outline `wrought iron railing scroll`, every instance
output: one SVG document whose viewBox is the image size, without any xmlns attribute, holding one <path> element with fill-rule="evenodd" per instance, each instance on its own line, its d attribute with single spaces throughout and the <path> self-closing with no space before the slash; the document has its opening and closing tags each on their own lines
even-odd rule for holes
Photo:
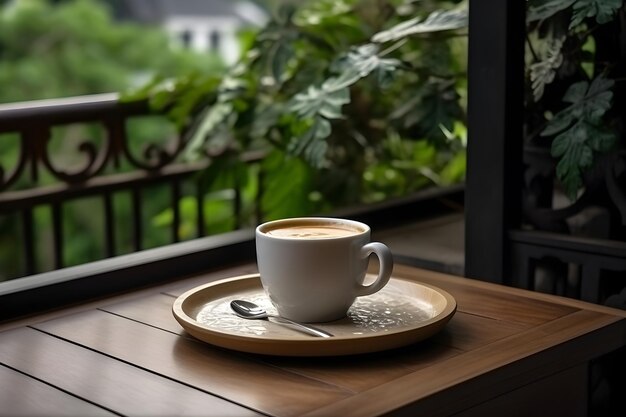
<svg viewBox="0 0 626 417">
<path fill-rule="evenodd" d="M 64 250 L 68 239 L 75 239 L 76 235 L 68 236 L 65 211 L 68 202 L 84 199 L 98 200 L 102 217 L 102 240 L 100 254 L 94 256 L 103 258 L 145 249 L 146 222 L 144 199 L 151 187 L 160 186 L 169 189 L 168 208 L 171 214 L 168 243 L 177 242 L 190 236 L 181 236 L 182 213 L 179 203 L 184 196 L 194 197 L 196 204 L 195 237 L 205 236 L 206 217 L 203 205 L 204 193 L 196 174 L 207 166 L 208 160 L 188 162 L 181 157 L 186 145 L 184 136 L 173 129 L 167 137 L 144 140 L 140 150 L 129 126 L 133 120 L 147 117 L 158 118 L 144 101 L 120 102 L 116 93 L 72 98 L 0 105 L 0 149 L 11 149 L 10 154 L 0 155 L 0 235 L 13 235 L 20 268 L 0 267 L 0 281 L 68 266 Z M 130 208 L 121 213 L 116 200 L 120 193 L 130 194 Z M 121 246 L 118 229 L 121 223 L 128 224 L 130 241 Z M 232 207 L 236 219 L 241 208 L 239 190 L 233 190 Z M 41 210 L 47 211 L 49 231 L 43 230 L 38 223 Z M 11 147 L 1 142 L 10 140 L 14 142 Z M 158 121 L 166 126 L 165 117 Z M 255 162 L 259 158 L 251 157 L 249 162 Z"/>
</svg>

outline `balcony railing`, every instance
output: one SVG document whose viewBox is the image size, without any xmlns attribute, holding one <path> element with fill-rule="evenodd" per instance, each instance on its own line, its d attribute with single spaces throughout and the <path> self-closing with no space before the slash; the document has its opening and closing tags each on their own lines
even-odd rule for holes
<svg viewBox="0 0 626 417">
<path fill-rule="evenodd" d="M 165 118 L 153 113 L 145 102 L 121 103 L 115 93 L 73 98 L 0 105 L 0 149 L 12 149 L 17 155 L 5 154 L 0 161 L 0 227 L 14 231 L 13 245 L 18 245 L 19 268 L 1 267 L 0 271 L 14 270 L 12 276 L 0 277 L 4 280 L 68 266 L 64 250 L 70 233 L 81 234 L 86 230 L 69 231 L 64 207 L 72 202 L 87 199 L 91 201 L 88 209 L 102 226 L 99 254 L 92 255 L 93 260 L 145 249 L 146 228 L 154 226 L 146 223 L 144 195 L 155 186 L 160 187 L 160 194 L 169 194 L 169 203 L 160 211 L 169 211 L 169 237 L 160 241 L 164 244 L 206 235 L 203 189 L 198 173 L 206 167 L 208 160 L 189 162 L 182 159 L 186 136 L 173 130 L 165 137 L 151 137 L 139 146 L 139 139 L 133 135 L 133 123 L 155 123 L 166 127 Z M 187 195 L 196 205 L 193 231 L 181 237 L 181 199 Z M 229 190 L 234 230 L 240 226 L 241 197 L 238 189 Z M 46 218 L 50 231 L 46 232 L 36 225 L 35 212 L 38 216 Z M 122 220 L 121 205 L 115 203 L 124 194 L 128 200 Z M 252 154 L 245 159 L 252 164 L 261 156 Z M 125 230 L 120 230 L 120 223 L 126 225 Z"/>
</svg>

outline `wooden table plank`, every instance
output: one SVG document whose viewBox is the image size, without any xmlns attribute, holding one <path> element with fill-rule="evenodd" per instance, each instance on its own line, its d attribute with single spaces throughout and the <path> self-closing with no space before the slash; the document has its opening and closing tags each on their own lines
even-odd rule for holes
<svg viewBox="0 0 626 417">
<path fill-rule="evenodd" d="M 626 318 L 626 310 L 617 309 L 599 304 L 587 302 L 572 298 L 502 285 L 495 285 L 489 282 L 452 275 L 424 269 L 417 268 L 406 265 L 396 264 L 394 267 L 394 274 L 421 282 L 427 283 L 431 283 L 443 289 L 450 288 L 471 288 L 472 292 L 479 291 L 486 291 L 492 293 L 497 296 L 505 294 L 514 296 L 520 302 L 525 303 L 529 301 L 541 301 L 561 307 L 569 307 L 575 310 L 583 309 L 611 315 Z"/>
<path fill-rule="evenodd" d="M 579 396 L 587 390 L 584 381 L 589 360 L 626 345 L 626 313 L 600 306 L 399 265 L 394 269 L 394 275 L 422 281 L 447 290 L 457 299 L 459 310 L 444 330 L 426 341 L 391 351 L 341 358 L 278 358 L 232 352 L 197 341 L 185 333 L 172 316 L 171 307 L 175 297 L 186 290 L 213 280 L 257 271 L 254 264 L 245 264 L 222 270 L 216 270 L 153 288 L 54 313 L 55 319 L 43 322 L 44 315 L 30 318 L 31 328 L 24 328 L 25 321 L 7 325 L 20 327 L 14 332 L 0 333 L 0 363 L 5 360 L 17 369 L 8 376 L 0 375 L 1 383 L 17 378 L 84 402 L 81 395 L 94 391 L 97 381 L 81 386 L 82 377 L 103 373 L 104 393 L 121 378 L 120 391 L 128 380 L 166 381 L 185 395 L 192 395 L 194 407 L 201 407 L 205 397 L 240 404 L 249 414 L 252 410 L 275 416 L 356 416 L 392 413 L 403 415 L 479 415 L 486 410 L 506 410 L 510 400 L 534 404 L 542 390 L 558 391 L 562 381 Z M 110 408 L 122 414 L 146 414 L 129 399 L 123 397 L 124 412 Z M 569 411 L 584 409 L 584 401 L 568 402 Z M 107 401 L 92 393 L 83 399 L 97 403 Z M 167 388 L 158 386 L 154 394 L 161 392 L 167 402 Z M 30 362 L 28 351 L 37 353 L 38 360 Z M 72 414 L 71 409 L 61 408 L 59 414 Z M 3 341 L 17 339 L 6 347 Z M 558 401 L 568 401 L 566 392 Z M 20 372 L 33 373 L 32 378 Z"/>
<path fill-rule="evenodd" d="M 496 397 L 492 400 L 482 403 L 454 415 L 454 417 L 476 417 L 495 416 L 518 417 L 539 416 L 562 417 L 589 417 L 588 390 L 589 389 L 587 382 L 589 369 L 584 365 L 580 365 L 538 380 L 536 383 L 525 385 L 510 392 Z M 527 400 L 532 397 L 532 401 Z"/>
<path fill-rule="evenodd" d="M 591 359 L 625 344 L 626 324 L 616 317 L 587 311 L 578 311 L 567 316 L 556 319 L 545 324 L 438 363 L 385 384 L 305 414 L 309 417 L 339 415 L 344 417 L 370 415 L 381 415 L 393 412 L 401 412 L 407 415 L 445 416 L 450 415 L 489 400 L 519 387 Z M 578 337 L 579 343 L 564 343 Z"/>
<path fill-rule="evenodd" d="M 268 356 L 243 354 L 257 361 L 268 363 L 270 366 L 283 368 L 302 375 L 336 385 L 351 391 L 360 391 L 383 383 L 394 378 L 411 372 L 415 367 L 414 363 L 424 363 L 438 358 L 442 359 L 460 353 L 458 349 L 450 349 L 442 350 L 441 346 L 426 342 L 406 349 L 399 349 L 392 355 L 385 353 L 366 355 L 361 355 L 354 357 L 296 359 L 292 361 L 288 358 L 276 358 Z M 174 298 L 163 294 L 147 296 L 139 303 L 135 301 L 116 304 L 102 307 L 102 310 L 143 323 L 189 337 L 173 317 L 171 310 Z M 372 372 L 367 368 L 375 368 L 377 372 Z"/>
<path fill-rule="evenodd" d="M 101 311 L 92 311 L 33 325 L 38 329 L 151 371 L 267 414 L 287 416 L 294 416 L 349 396 L 350 392 L 335 386 L 276 368 L 251 359 L 244 355 L 237 355 L 223 349 L 215 348 L 203 343 Z"/>
<path fill-rule="evenodd" d="M 172 312 L 172 308 L 175 298 L 166 294 L 155 294 L 144 297 L 140 300 L 136 300 L 109 305 L 100 307 L 100 310 L 112 313 L 139 322 L 177 334 L 186 335 L 183 328 L 175 319 Z"/>
<path fill-rule="evenodd" d="M 470 312 L 457 311 L 442 331 L 432 338 L 439 344 L 447 346 L 463 351 L 469 351 L 478 348 L 487 344 L 520 332 L 528 328 L 528 326 L 523 324 L 483 317 Z"/>
<path fill-rule="evenodd" d="M 267 357 L 263 360 L 278 367 L 350 389 L 356 392 L 362 392 L 409 374 L 419 369 L 428 367 L 437 362 L 446 360 L 463 352 L 450 348 L 442 349 L 442 346 L 432 341 L 425 341 L 414 345 L 384 352 L 344 357 L 303 358 L 283 357 Z"/>
<path fill-rule="evenodd" d="M 538 325 L 550 320 L 567 315 L 577 310 L 576 308 L 525 296 L 521 293 L 513 291 L 503 291 L 504 287 L 477 285 L 467 285 L 470 280 L 434 272 L 416 269 L 401 265 L 394 265 L 394 276 L 409 278 L 436 286 L 449 292 L 456 299 L 459 310 L 486 317 L 524 325 Z"/>
<path fill-rule="evenodd" d="M 458 350 L 466 351 L 520 331 L 529 326 L 525 324 L 482 317 L 475 314 L 469 314 L 458 311 L 441 334 L 436 336 L 438 342 Z M 101 310 L 110 312 L 140 322 L 178 334 L 184 334 L 183 330 L 179 323 L 175 320 L 171 311 L 175 298 L 165 294 L 154 294 L 144 297 L 140 300 L 132 300 L 101 307 Z"/>
<path fill-rule="evenodd" d="M 433 285 L 450 292 L 456 299 L 460 311 L 468 311 L 481 316 L 523 325 L 530 325 L 541 324 L 549 320 L 566 315 L 577 309 L 573 307 L 542 300 L 534 297 L 519 299 L 521 293 L 512 293 L 505 291 L 501 291 L 501 287 L 478 285 L 467 285 L 470 280 L 398 264 L 394 266 L 393 277 L 407 278 Z M 176 297 L 196 286 L 215 280 L 215 276 L 200 276 L 180 283 L 175 287 L 171 287 L 163 292 Z M 241 269 L 234 271 L 224 277 L 230 277 L 258 272 L 255 265 L 247 265 Z"/>
<path fill-rule="evenodd" d="M 260 414 L 198 390 L 162 377 L 130 365 L 30 328 L 20 328 L 0 334 L 0 363 L 4 364 L 67 392 L 71 392 L 80 397 L 122 415 L 131 415 L 142 409 L 143 414 L 153 416 L 196 415 L 217 416 L 256 416 Z M 56 414 L 53 410 L 49 410 L 49 414 Z"/>
<path fill-rule="evenodd" d="M 355 357 L 320 359 L 312 358 L 306 361 L 258 356 L 258 360 L 313 378 L 354 391 L 361 391 L 386 382 L 392 379 L 428 365 L 432 361 L 441 360 L 521 331 L 528 326 L 458 312 L 443 332 L 435 337 L 432 342 L 426 341 L 416 345 L 395 351 Z M 164 294 L 156 294 L 144 297 L 140 302 L 134 300 L 103 307 L 101 309 L 130 319 L 179 334 L 185 334 L 182 328 L 174 319 L 170 310 L 175 298 Z M 447 346 L 451 349 L 441 349 L 441 345 Z M 377 369 L 372 373 L 371 368 Z"/>
<path fill-rule="evenodd" d="M 0 391 L 0 416 L 13 417 L 48 417 L 52 415 L 58 415 L 82 417 L 87 416 L 115 416 L 116 414 L 60 390 L 16 371 L 0 365 L 0 381 L 2 381 Z"/>
</svg>

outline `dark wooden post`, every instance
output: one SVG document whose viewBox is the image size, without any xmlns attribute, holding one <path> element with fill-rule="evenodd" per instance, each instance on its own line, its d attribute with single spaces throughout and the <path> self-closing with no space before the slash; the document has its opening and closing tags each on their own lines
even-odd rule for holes
<svg viewBox="0 0 626 417">
<path fill-rule="evenodd" d="M 468 115 L 469 119 L 468 150 L 465 210 L 466 222 L 465 273 L 467 277 L 502 283 L 507 283 L 508 248 L 506 236 L 508 229 L 518 227 L 520 223 L 521 203 L 522 146 L 525 18 L 525 0 L 471 0 L 469 16 L 469 60 Z"/>
</svg>

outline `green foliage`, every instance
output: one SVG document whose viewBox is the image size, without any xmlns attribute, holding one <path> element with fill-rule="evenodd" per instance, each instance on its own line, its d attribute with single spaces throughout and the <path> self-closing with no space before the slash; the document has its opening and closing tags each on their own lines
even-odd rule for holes
<svg viewBox="0 0 626 417">
<path fill-rule="evenodd" d="M 203 202 L 203 206 L 205 222 L 205 232 L 208 234 L 224 233 L 232 230 L 235 226 L 235 218 L 233 215 L 233 195 L 232 190 L 224 190 L 219 192 L 210 193 L 206 195 Z M 179 206 L 181 222 L 178 231 L 180 237 L 184 240 L 196 237 L 196 222 L 198 214 L 198 205 L 195 197 L 185 196 L 179 200 Z M 152 224 L 158 228 L 169 229 L 173 222 L 173 210 L 169 208 L 152 218 Z"/>
<path fill-rule="evenodd" d="M 607 130 L 601 126 L 602 117 L 610 107 L 613 94 L 610 89 L 615 83 L 600 76 L 590 84 L 584 81 L 573 84 L 568 90 L 563 98 L 565 102 L 571 103 L 569 107 L 556 114 L 541 134 L 545 136 L 558 134 L 552 143 L 551 152 L 554 157 L 561 158 L 557 166 L 557 175 L 562 181 L 566 191 L 571 199 L 575 199 L 577 191 L 581 188 L 582 184 L 581 172 L 593 166 L 593 152 L 605 152 L 613 146 L 616 140 L 615 133 Z"/>
<path fill-rule="evenodd" d="M 547 19 L 568 8 L 578 0 L 552 0 L 544 1 L 536 0 L 530 2 L 526 18 L 527 22 L 533 22 Z"/>
<path fill-rule="evenodd" d="M 571 104 L 555 115 L 541 135 L 547 136 L 555 134 L 570 126 L 574 121 L 579 122 L 585 122 L 595 125 L 599 124 L 606 111 L 611 107 L 611 101 L 614 94 L 609 90 L 614 86 L 614 81 L 606 79 L 602 76 L 598 76 L 590 85 L 587 81 L 582 81 L 571 85 L 563 97 L 563 101 Z"/>
<path fill-rule="evenodd" d="M 262 169 L 264 174 L 262 187 L 265 191 L 262 198 L 265 218 L 269 220 L 274 219 L 297 216 L 303 213 L 309 213 L 314 209 L 316 202 L 310 195 L 313 173 L 303 161 L 297 158 L 291 157 L 282 152 L 276 150 L 264 159 Z"/>
<path fill-rule="evenodd" d="M 435 145 L 426 141 L 413 141 L 392 135 L 383 142 L 385 158 L 380 158 L 378 162 L 367 167 L 364 174 L 366 194 L 371 202 L 384 200 L 389 194 L 396 195 L 400 194 L 405 190 L 416 191 L 431 184 L 446 185 L 457 182 L 463 179 L 465 171 L 465 154 L 461 151 L 457 152 L 453 158 L 438 150 Z"/>
<path fill-rule="evenodd" d="M 622 0 L 556 0 L 544 1 L 536 0 L 531 2 L 527 16 L 527 21 L 532 22 L 550 18 L 563 11 L 570 9 L 571 15 L 569 23 L 569 29 L 572 29 L 581 24 L 588 18 L 594 18 L 598 24 L 603 24 L 612 20 L 616 12 L 622 5 Z"/>
<path fill-rule="evenodd" d="M 154 29 L 115 22 L 103 3 L 93 0 L 78 0 L 62 2 L 57 6 L 43 0 L 19 0 L 4 6 L 0 12 L 0 101 L 6 102 L 70 96 L 83 94 L 122 91 L 131 86 L 138 86 L 157 73 L 167 77 L 177 76 L 193 69 L 206 73 L 220 68 L 220 62 L 216 57 L 196 55 L 186 51 L 172 49 L 165 33 Z"/>
<path fill-rule="evenodd" d="M 269 155 L 260 167 L 263 176 L 261 207 L 264 217 L 271 218 L 305 214 L 347 204 L 352 204 L 403 195 L 429 185 L 443 184 L 463 180 L 464 144 L 454 127 L 465 123 L 465 56 L 467 16 L 467 2 L 425 2 L 407 3 L 391 0 L 323 0 L 299 3 L 278 9 L 266 27 L 247 40 L 249 47 L 241 60 L 219 82 L 197 74 L 185 83 L 164 84 L 156 81 L 139 94 L 152 99 L 163 97 L 161 108 L 180 109 L 170 116 L 178 122 L 184 122 L 190 138 L 188 158 L 211 157 L 213 168 L 209 168 L 208 182 L 217 182 L 234 169 L 244 169 L 222 161 L 240 157 L 249 150 L 264 150 Z M 400 141 L 408 150 L 400 156 L 391 151 L 393 141 Z M 388 180 L 376 172 L 396 172 L 397 180 Z M 207 85 L 200 95 L 195 85 Z"/>
<path fill-rule="evenodd" d="M 141 96 L 160 89 L 160 94 L 151 95 L 154 107 L 168 108 L 176 126 L 165 120 L 134 118 L 128 123 L 131 151 L 137 155 L 144 146 L 189 123 L 190 111 L 207 98 L 206 92 L 215 90 L 219 77 L 224 68 L 218 57 L 173 48 L 164 30 L 115 21 L 103 2 L 95 0 L 74 0 L 59 2 L 40 0 L 18 0 L 0 3 L 0 102 L 12 102 L 109 92 L 119 92 L 142 85 L 157 73 L 153 84 L 146 86 Z M 64 260 L 68 266 L 102 258 L 104 234 L 101 221 L 95 221 L 101 214 L 101 203 L 87 199 L 64 205 L 63 222 L 66 235 L 73 237 L 64 243 Z M 54 166 L 72 169 L 85 163 L 85 155 L 78 146 L 87 138 L 98 147 L 103 143 L 101 126 L 99 132 L 88 124 L 54 128 L 48 145 Z M 0 215 L 0 280 L 17 275 L 22 261 L 21 242 L 10 242 L 19 232 L 19 219 Z M 50 248 L 51 219 L 48 206 L 34 209 L 38 270 L 50 270 L 54 263 Z M 118 254 L 133 251 L 127 216 L 131 211 L 130 198 L 120 193 L 114 196 Z M 20 147 L 17 135 L 1 134 L 0 139 L 0 171 L 12 172 L 19 158 Z M 148 217 L 164 209 L 171 197 L 167 189 L 147 191 L 143 196 Z M 164 243 L 169 237 L 168 229 L 147 228 L 143 247 L 153 247 Z M 172 94 L 165 92 L 172 79 L 196 92 L 172 104 Z M 47 185 L 57 180 L 43 169 L 39 171 L 38 185 Z M 13 188 L 21 189 L 33 186 L 25 174 Z"/>
<path fill-rule="evenodd" d="M 545 58 L 530 65 L 530 75 L 531 85 L 533 92 L 534 100 L 539 101 L 543 95 L 545 86 L 553 82 L 558 68 L 563 64 L 563 55 L 561 51 L 564 39 L 554 39 L 550 40 L 547 49 Z"/>
<path fill-rule="evenodd" d="M 434 32 L 445 31 L 460 29 L 467 27 L 467 21 L 468 17 L 466 8 L 456 10 L 438 10 L 432 13 L 425 19 L 418 17 L 401 23 L 388 30 L 380 32 L 371 39 L 376 42 L 384 42 L 393 41 L 405 38 L 410 35 L 419 34 L 429 34 Z"/>
<path fill-rule="evenodd" d="M 587 18 L 595 17 L 596 22 L 599 24 L 607 23 L 613 19 L 615 13 L 622 5 L 622 0 L 577 0 L 573 6 L 573 15 L 570 24 L 570 28 L 573 28 L 579 25 Z"/>
<path fill-rule="evenodd" d="M 597 37 L 610 32 L 600 30 L 603 25 L 616 24 L 617 12 L 622 6 L 623 0 L 600 1 L 596 0 L 531 0 L 527 15 L 528 29 L 528 48 L 527 73 L 530 89 L 526 102 L 526 123 L 527 141 L 550 147 L 551 155 L 557 159 L 556 174 L 568 198 L 575 200 L 585 185 L 584 176 L 593 169 L 600 155 L 614 148 L 621 133 L 616 128 L 622 124 L 616 121 L 621 116 L 614 111 L 614 96 L 624 90 L 615 83 L 622 65 L 610 61 L 614 56 L 597 56 Z M 549 92 L 558 92 L 561 102 L 554 100 Z M 545 138 L 551 138 L 550 143 L 545 143 Z"/>
</svg>

